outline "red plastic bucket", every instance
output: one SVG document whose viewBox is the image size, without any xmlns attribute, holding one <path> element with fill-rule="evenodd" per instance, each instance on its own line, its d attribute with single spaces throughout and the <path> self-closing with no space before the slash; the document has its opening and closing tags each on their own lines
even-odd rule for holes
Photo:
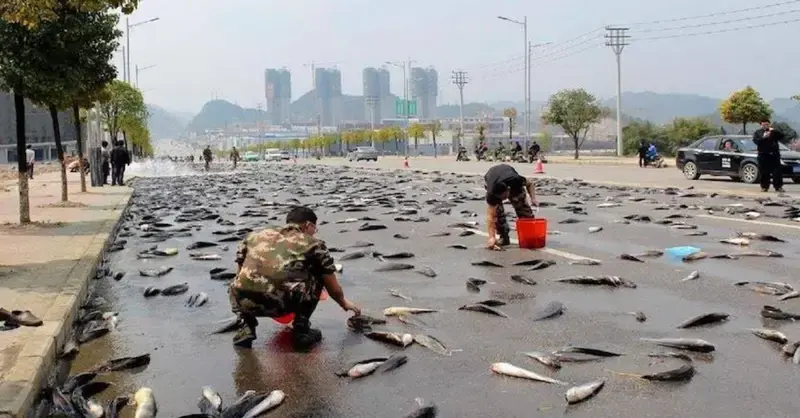
<svg viewBox="0 0 800 418">
<path fill-rule="evenodd" d="M 273 318 L 272 319 L 279 324 L 286 325 L 290 324 L 293 322 L 295 315 L 294 313 L 290 313 L 279 317 Z M 320 301 L 328 300 L 328 294 L 324 289 L 320 296 Z"/>
<path fill-rule="evenodd" d="M 522 219 L 517 219 L 516 225 L 519 247 L 525 249 L 537 249 L 544 248 L 546 244 L 547 230 L 547 220 L 539 218 L 524 218 Z"/>
</svg>

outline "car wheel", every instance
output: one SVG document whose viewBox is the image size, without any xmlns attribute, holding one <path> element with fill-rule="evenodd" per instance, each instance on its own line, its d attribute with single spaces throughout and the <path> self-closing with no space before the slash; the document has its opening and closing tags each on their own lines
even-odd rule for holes
<svg viewBox="0 0 800 418">
<path fill-rule="evenodd" d="M 757 165 L 753 163 L 746 163 L 741 167 L 740 172 L 740 176 L 743 182 L 749 184 L 753 184 L 759 181 L 759 169 Z"/>
<path fill-rule="evenodd" d="M 684 164 L 683 170 L 684 176 L 688 179 L 693 180 L 697 180 L 700 176 L 696 162 L 689 161 Z"/>
</svg>

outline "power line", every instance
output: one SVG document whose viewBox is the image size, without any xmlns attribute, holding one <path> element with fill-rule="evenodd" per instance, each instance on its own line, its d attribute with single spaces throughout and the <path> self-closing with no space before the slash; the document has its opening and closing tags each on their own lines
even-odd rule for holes
<svg viewBox="0 0 800 418">
<path fill-rule="evenodd" d="M 665 28 L 648 29 L 644 30 L 638 30 L 637 33 L 647 33 L 660 32 L 683 29 L 698 28 L 709 26 L 715 26 L 745 21 L 749 21 L 773 17 L 800 12 L 800 9 L 794 9 L 786 11 L 763 15 L 743 17 L 744 18 L 731 19 L 723 21 L 705 23 L 701 24 L 696 24 Z"/>
<path fill-rule="evenodd" d="M 780 2 L 758 6 L 731 10 L 706 14 L 700 15 L 688 16 L 668 19 L 649 21 L 643 21 L 627 23 L 629 26 L 649 24 L 657 24 L 675 22 L 707 18 L 747 12 L 767 9 L 770 8 L 778 7 L 790 4 L 800 3 L 800 0 L 788 0 Z"/>
<path fill-rule="evenodd" d="M 699 32 L 679 34 L 658 36 L 641 38 L 636 38 L 635 41 L 641 41 L 665 39 L 699 36 L 717 34 L 752 29 L 777 26 L 778 25 L 800 22 L 800 18 L 781 21 L 771 22 L 765 24 L 744 26 L 710 31 Z"/>
<path fill-rule="evenodd" d="M 458 70 L 452 72 L 452 82 L 458 87 L 460 96 L 460 131 L 458 137 L 456 141 L 456 147 L 460 149 L 461 143 L 461 138 L 464 132 L 464 116 L 463 112 L 464 106 L 464 97 L 463 92 L 464 86 L 469 82 L 466 71 Z"/>
<path fill-rule="evenodd" d="M 565 59 L 585 52 L 603 46 L 603 43 L 597 43 L 583 48 L 572 51 L 570 53 L 558 56 L 545 60 L 540 60 L 539 63 L 532 65 L 532 68 L 541 66 L 545 64 Z M 485 75 L 481 80 L 492 79 L 517 73 L 526 69 L 523 67 L 513 67 L 501 72 L 496 72 Z"/>
</svg>

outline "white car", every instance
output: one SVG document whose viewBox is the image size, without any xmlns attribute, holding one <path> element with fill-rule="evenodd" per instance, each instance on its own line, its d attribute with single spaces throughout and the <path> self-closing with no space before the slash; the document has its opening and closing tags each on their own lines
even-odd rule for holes
<svg viewBox="0 0 800 418">
<path fill-rule="evenodd" d="M 355 151 L 350 152 L 347 157 L 348 160 L 352 162 L 353 161 L 367 160 L 378 161 L 378 152 L 372 147 L 357 147 Z"/>
<path fill-rule="evenodd" d="M 268 151 L 265 155 L 265 160 L 268 161 L 278 162 L 292 159 L 288 151 L 275 151 Z"/>
</svg>

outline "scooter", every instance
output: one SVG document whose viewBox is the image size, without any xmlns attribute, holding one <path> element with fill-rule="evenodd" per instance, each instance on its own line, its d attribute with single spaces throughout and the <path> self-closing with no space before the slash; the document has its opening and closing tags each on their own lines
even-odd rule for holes
<svg viewBox="0 0 800 418">
<path fill-rule="evenodd" d="M 659 154 L 657 154 L 657 155 L 653 157 L 645 158 L 644 164 L 644 168 L 649 166 L 657 168 L 662 168 L 666 165 L 665 164 L 663 157 Z"/>
</svg>

